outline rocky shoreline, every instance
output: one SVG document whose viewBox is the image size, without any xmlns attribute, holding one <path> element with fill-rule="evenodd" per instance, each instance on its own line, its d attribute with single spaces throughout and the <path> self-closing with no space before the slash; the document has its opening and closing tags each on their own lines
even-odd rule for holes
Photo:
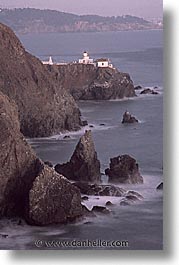
<svg viewBox="0 0 179 265">
<path fill-rule="evenodd" d="M 136 96 L 133 83 L 129 75 L 122 73 L 115 69 L 97 69 L 93 66 L 76 64 L 64 66 L 44 66 L 38 59 L 26 52 L 12 30 L 0 23 L 0 132 L 0 186 L 0 218 L 12 218 L 16 217 L 25 219 L 28 224 L 42 226 L 57 223 L 68 223 L 89 214 L 98 213 L 109 214 L 109 209 L 95 205 L 91 212 L 83 206 L 83 202 L 89 195 L 122 197 L 121 206 L 130 205 L 143 199 L 141 195 L 134 191 L 129 191 L 119 187 L 115 184 L 142 184 L 143 180 L 136 160 L 128 155 L 122 155 L 112 158 L 106 173 L 109 177 L 109 183 L 105 185 L 101 182 L 100 164 L 93 140 L 91 131 L 86 131 L 79 141 L 69 162 L 62 165 L 58 164 L 54 167 L 49 161 L 44 162 L 39 159 L 24 137 L 44 137 L 66 131 L 77 130 L 86 125 L 88 121 L 82 121 L 80 111 L 75 100 L 105 100 Z M 111 206 L 110 200 L 106 206 Z M 130 119 L 135 120 L 131 115 Z"/>
</svg>

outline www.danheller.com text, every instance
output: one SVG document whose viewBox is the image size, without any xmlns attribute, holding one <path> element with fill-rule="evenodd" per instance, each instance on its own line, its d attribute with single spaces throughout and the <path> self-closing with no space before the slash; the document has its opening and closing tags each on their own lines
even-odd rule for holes
<svg viewBox="0 0 179 265">
<path fill-rule="evenodd" d="M 37 248 L 81 248 L 79 247 L 88 248 L 128 248 L 129 246 L 129 242 L 125 240 L 103 240 L 99 239 L 93 240 L 79 240 L 75 239 L 70 241 L 66 240 L 54 240 L 50 241 L 40 240 L 36 240 L 34 243 Z"/>
</svg>

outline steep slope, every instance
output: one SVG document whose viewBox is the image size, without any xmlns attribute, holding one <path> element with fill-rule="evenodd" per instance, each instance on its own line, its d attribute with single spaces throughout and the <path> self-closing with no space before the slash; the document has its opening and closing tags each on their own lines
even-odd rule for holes
<svg viewBox="0 0 179 265">
<path fill-rule="evenodd" d="M 25 50 L 11 29 L 0 23 L 0 90 L 14 100 L 18 106 L 21 131 L 25 136 L 32 137 L 42 137 L 51 135 L 55 133 L 58 133 L 64 130 L 75 130 L 79 128 L 80 120 L 80 112 L 74 100 L 67 91 L 62 88 L 59 82 L 53 79 L 53 77 L 47 69 L 45 69 L 41 62 L 36 58 L 27 52 Z"/>
</svg>

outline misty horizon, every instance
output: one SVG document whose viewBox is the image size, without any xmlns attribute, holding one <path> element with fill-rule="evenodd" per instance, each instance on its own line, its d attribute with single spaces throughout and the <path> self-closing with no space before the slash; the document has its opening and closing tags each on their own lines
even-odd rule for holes
<svg viewBox="0 0 179 265">
<path fill-rule="evenodd" d="M 68 0 L 69 1 L 61 0 L 60 3 L 56 0 L 52 0 L 51 2 L 39 0 L 34 1 L 34 0 L 29 1 L 15 0 L 7 1 L 9 0 L 1 0 L 0 8 L 7 8 L 11 9 L 18 8 L 34 8 L 44 10 L 48 10 L 46 9 L 52 10 L 79 15 L 89 15 L 110 16 L 108 17 L 115 16 L 122 16 L 129 15 L 133 16 L 142 17 L 146 19 L 158 18 L 162 18 L 163 14 L 163 0 L 152 1 L 154 0 L 143 0 L 142 2 L 139 0 L 111 0 L 110 2 L 105 0 L 103 2 L 102 9 L 101 6 L 101 2 L 95 2 L 95 0 L 91 0 L 90 3 L 85 0 L 74 0 L 76 1 Z"/>
</svg>

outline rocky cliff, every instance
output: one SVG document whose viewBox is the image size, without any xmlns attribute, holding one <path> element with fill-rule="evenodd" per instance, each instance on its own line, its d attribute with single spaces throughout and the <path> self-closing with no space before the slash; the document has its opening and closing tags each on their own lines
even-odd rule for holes
<svg viewBox="0 0 179 265">
<path fill-rule="evenodd" d="M 52 65 L 54 66 L 47 65 L 46 68 L 53 74 L 54 78 L 57 82 L 60 82 L 63 87 L 69 90 L 69 91 L 75 100 L 100 100 L 121 99 L 125 97 L 132 97 L 136 96 L 134 88 L 133 82 L 128 74 L 119 72 L 117 69 L 109 68 L 98 68 L 93 65 L 87 64 L 89 65 L 77 64 L 68 64 L 66 65 Z"/>
<path fill-rule="evenodd" d="M 32 137 L 42 137 L 51 135 L 55 133 L 58 133 L 64 130 L 75 130 L 79 128 L 80 120 L 80 112 L 74 100 L 66 90 L 62 88 L 61 83 L 54 79 L 53 75 L 46 69 L 38 59 L 26 52 L 20 42 L 12 31 L 6 26 L 0 23 L 0 90 L 5 94 L 15 101 L 18 107 L 21 131 L 25 136 Z"/>
<path fill-rule="evenodd" d="M 12 217 L 16 216 L 23 217 L 30 223 L 40 225 L 65 222 L 74 219 L 82 214 L 81 198 L 79 190 L 75 187 L 65 178 L 57 173 L 52 169 L 42 163 L 41 159 L 38 159 L 20 132 L 20 125 L 18 119 L 18 113 L 16 104 L 5 95 L 0 92 L 0 173 L 0 217 Z"/>
</svg>

